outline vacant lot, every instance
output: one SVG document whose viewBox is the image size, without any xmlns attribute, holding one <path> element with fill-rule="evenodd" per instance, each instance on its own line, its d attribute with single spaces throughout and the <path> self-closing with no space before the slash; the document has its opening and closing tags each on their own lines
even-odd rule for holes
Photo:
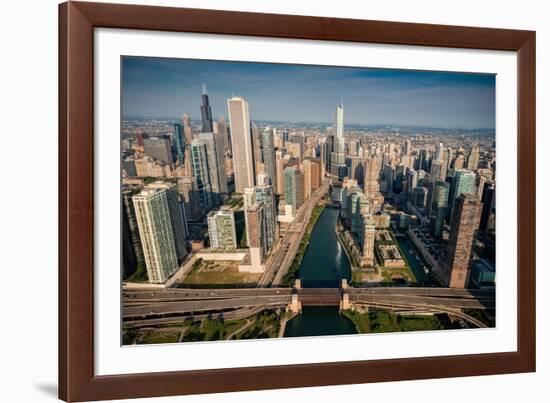
<svg viewBox="0 0 550 403">
<path fill-rule="evenodd" d="M 258 280 L 261 274 L 257 273 L 239 273 L 238 268 L 238 263 L 234 261 L 197 261 L 197 262 L 191 271 L 180 284 L 189 286 L 196 285 L 251 285 L 257 283 Z"/>
</svg>

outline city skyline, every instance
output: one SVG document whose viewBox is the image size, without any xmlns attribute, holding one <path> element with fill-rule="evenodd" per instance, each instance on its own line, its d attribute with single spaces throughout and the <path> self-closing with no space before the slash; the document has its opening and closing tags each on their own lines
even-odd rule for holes
<svg viewBox="0 0 550 403">
<path fill-rule="evenodd" d="M 301 65 L 130 57 L 124 57 L 122 79 L 122 116 L 127 117 L 149 118 L 153 117 L 172 118 L 180 117 L 183 111 L 196 120 L 200 119 L 201 111 L 195 102 L 202 92 L 203 84 L 207 85 L 213 119 L 228 115 L 227 100 L 233 96 L 243 96 L 253 107 L 250 112 L 251 119 L 259 121 L 304 122 L 330 124 L 334 106 L 342 101 L 346 107 L 346 125 L 387 125 L 444 128 L 474 128 L 495 130 L 495 76 L 491 74 L 463 73 Z"/>
<path fill-rule="evenodd" d="M 121 128 L 122 288 L 122 341 L 124 345 L 350 334 L 495 327 L 496 233 L 496 148 L 494 129 L 453 129 L 380 126 L 379 130 L 348 122 L 357 104 L 327 95 L 332 80 L 348 91 L 351 72 L 363 80 L 401 87 L 390 98 L 423 88 L 424 95 L 410 105 L 439 101 L 447 109 L 458 102 L 481 111 L 494 109 L 494 99 L 481 101 L 484 107 L 464 101 L 464 93 L 488 85 L 487 77 L 410 72 L 286 66 L 236 64 L 239 72 L 221 80 L 246 89 L 246 82 L 238 82 L 238 75 L 252 68 L 247 78 L 258 91 L 274 94 L 268 102 L 279 102 L 271 110 L 285 116 L 281 125 L 261 120 L 256 113 L 267 105 L 246 91 L 226 93 L 211 81 L 228 63 L 221 63 L 216 75 L 204 68 L 207 79 L 188 73 L 187 81 L 201 81 L 200 87 L 187 86 L 190 96 L 185 105 L 175 100 L 179 117 L 123 119 Z M 289 81 L 279 76 L 284 69 L 292 81 L 302 74 L 302 86 L 295 86 L 300 94 L 312 79 L 325 96 L 308 95 L 309 103 L 284 90 Z M 298 113 L 302 121 L 312 117 L 307 111 L 323 109 L 321 103 L 330 98 L 330 124 L 288 123 L 287 116 Z M 365 84 L 359 88 L 370 101 L 391 103 L 395 111 L 404 107 Z M 161 78 L 143 81 L 143 87 L 169 85 L 173 79 L 160 68 Z M 123 92 L 122 106 L 130 100 L 155 100 L 155 89 L 149 88 L 143 97 Z M 454 87 L 453 93 L 439 100 L 436 89 Z M 155 105 L 172 114 L 165 97 Z M 426 126 L 435 122 L 406 110 Z M 181 86 L 175 83 L 162 94 L 177 93 Z M 254 75 L 263 70 L 262 81 Z M 303 71 L 315 73 L 303 78 Z"/>
</svg>

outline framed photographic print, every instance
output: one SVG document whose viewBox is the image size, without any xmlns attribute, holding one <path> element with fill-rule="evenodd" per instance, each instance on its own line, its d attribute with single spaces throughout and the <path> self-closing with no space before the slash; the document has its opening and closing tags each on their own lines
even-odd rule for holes
<svg viewBox="0 0 550 403">
<path fill-rule="evenodd" d="M 59 398 L 68 401 L 111 399 L 525 372 L 535 371 L 535 32 L 525 31 L 142 6 L 69 2 L 60 5 L 59 138 L 60 191 L 59 254 Z"/>
</svg>

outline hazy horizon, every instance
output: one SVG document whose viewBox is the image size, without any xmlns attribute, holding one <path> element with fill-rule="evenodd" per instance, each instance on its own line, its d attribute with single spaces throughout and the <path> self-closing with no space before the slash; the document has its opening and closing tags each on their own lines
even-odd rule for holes
<svg viewBox="0 0 550 403">
<path fill-rule="evenodd" d="M 221 115 L 227 117 L 227 99 L 234 95 L 243 96 L 249 103 L 251 120 L 286 123 L 306 123 L 330 126 L 335 107 L 343 99 L 346 125 L 371 126 L 391 126 L 451 129 L 495 129 L 495 78 L 494 74 L 461 73 L 344 67 L 315 66 L 263 63 L 214 61 L 136 57 L 122 57 L 122 117 L 129 118 L 179 119 L 185 112 L 195 120 L 200 119 L 201 87 L 203 83 L 207 86 L 214 119 Z"/>
</svg>

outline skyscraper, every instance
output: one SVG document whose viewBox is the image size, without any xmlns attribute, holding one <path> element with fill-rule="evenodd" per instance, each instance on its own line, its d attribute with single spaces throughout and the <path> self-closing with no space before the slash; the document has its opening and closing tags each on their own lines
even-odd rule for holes
<svg viewBox="0 0 550 403">
<path fill-rule="evenodd" d="M 182 259 L 187 255 L 186 244 L 185 240 L 188 235 L 187 221 L 183 204 L 181 203 L 176 184 L 160 181 L 156 181 L 146 186 L 146 189 L 162 189 L 166 190 L 166 198 L 168 205 L 170 216 L 172 229 L 178 261 Z"/>
<path fill-rule="evenodd" d="M 257 175 L 258 173 L 263 171 L 263 161 L 261 151 L 261 146 L 260 131 L 258 127 L 254 122 L 250 122 L 250 130 L 252 138 L 252 152 L 254 164 L 254 174 Z"/>
<path fill-rule="evenodd" d="M 123 251 L 124 257 L 123 261 L 124 265 L 124 278 L 135 272 L 138 267 L 145 264 L 145 263 L 136 216 L 134 206 L 132 202 L 132 197 L 135 192 L 130 189 L 122 189 L 122 218 L 124 235 L 123 238 Z"/>
<path fill-rule="evenodd" d="M 437 238 L 441 238 L 445 218 L 447 214 L 448 200 L 450 186 L 449 183 L 442 181 L 436 181 L 434 184 L 432 201 L 430 221 L 433 236 Z"/>
<path fill-rule="evenodd" d="M 228 131 L 224 116 L 222 115 L 221 115 L 218 120 L 214 122 L 214 125 L 213 130 L 215 135 L 223 136 L 223 152 L 224 154 L 229 151 L 229 142 Z"/>
<path fill-rule="evenodd" d="M 448 286 L 451 288 L 467 288 L 469 281 L 470 265 L 473 243 L 479 226 L 482 209 L 482 204 L 478 199 L 476 195 L 470 194 L 460 194 L 456 201 L 451 221 L 451 231 L 449 239 L 449 244 L 445 261 L 445 270 L 448 280 Z"/>
<path fill-rule="evenodd" d="M 428 193 L 428 189 L 426 187 L 422 186 L 418 186 L 413 189 L 413 201 L 414 205 L 418 208 L 425 208 L 426 206 Z"/>
<path fill-rule="evenodd" d="M 360 215 L 360 236 L 359 234 L 362 257 L 362 263 L 366 265 L 373 265 L 374 263 L 375 232 L 375 224 L 371 216 L 367 214 Z"/>
<path fill-rule="evenodd" d="M 245 210 L 247 226 L 246 229 L 249 248 L 250 264 L 249 272 L 263 272 L 265 267 L 263 263 L 266 251 L 266 236 L 265 221 L 264 208 L 262 203 L 256 203 Z"/>
<path fill-rule="evenodd" d="M 148 277 L 150 283 L 164 283 L 168 277 L 178 270 L 178 262 L 168 202 L 166 189 L 156 189 L 150 188 L 142 190 L 139 194 L 132 197 L 147 269 Z"/>
<path fill-rule="evenodd" d="M 347 175 L 347 167 L 345 163 L 345 154 L 344 131 L 344 112 L 343 105 L 338 105 L 335 110 L 333 127 L 334 141 L 334 150 L 331 155 L 331 174 L 341 180 Z"/>
<path fill-rule="evenodd" d="M 233 249 L 237 247 L 237 241 L 235 221 L 234 212 L 230 210 L 222 210 L 212 211 L 207 215 L 208 228 L 210 243 L 210 247 L 212 248 Z"/>
<path fill-rule="evenodd" d="M 274 189 L 278 188 L 277 187 L 277 181 L 275 156 L 274 137 L 272 129 L 267 128 L 262 131 L 260 136 L 261 150 L 263 164 L 264 168 L 264 172 L 268 175 L 270 182 Z"/>
<path fill-rule="evenodd" d="M 186 218 L 191 221 L 199 221 L 203 215 L 202 211 L 199 192 L 196 184 L 196 180 L 192 177 L 177 177 L 177 188 L 178 192 L 183 199 Z"/>
<path fill-rule="evenodd" d="M 412 150 L 412 146 L 410 138 L 405 140 L 404 150 L 404 154 L 408 156 L 409 155 L 411 154 Z"/>
<path fill-rule="evenodd" d="M 265 226 L 266 250 L 270 250 L 276 242 L 276 220 L 277 212 L 273 187 L 270 185 L 259 185 L 254 188 L 255 194 L 255 202 L 263 204 Z"/>
<path fill-rule="evenodd" d="M 375 155 L 366 160 L 364 172 L 364 191 L 367 196 L 371 197 L 378 193 L 380 189 L 379 184 L 379 178 L 381 167 L 381 160 L 379 156 Z"/>
<path fill-rule="evenodd" d="M 284 195 L 284 166 L 283 151 L 275 151 L 275 158 L 276 180 L 276 185 L 274 188 L 278 195 Z"/>
<path fill-rule="evenodd" d="M 174 129 L 173 144 L 177 159 L 180 165 L 184 164 L 185 137 L 183 126 L 178 123 L 174 123 Z"/>
<path fill-rule="evenodd" d="M 225 169 L 218 157 L 217 145 L 213 133 L 199 133 L 198 139 L 203 142 L 206 152 L 208 175 L 212 194 L 211 199 L 213 207 L 221 204 L 222 186 L 223 182 L 225 180 Z M 220 148 L 223 145 L 219 144 Z"/>
<path fill-rule="evenodd" d="M 297 211 L 303 203 L 303 185 L 302 180 L 303 180 L 301 171 L 297 168 L 293 166 L 289 167 L 286 167 L 284 171 L 285 188 L 284 190 L 285 204 L 292 206 L 292 214 L 295 215 Z"/>
<path fill-rule="evenodd" d="M 205 133 L 209 133 L 213 132 L 212 114 L 207 91 L 205 83 L 202 86 L 202 102 L 201 106 L 202 132 Z"/>
<path fill-rule="evenodd" d="M 144 146 L 144 150 L 145 154 L 156 159 L 157 160 L 165 162 L 167 164 L 172 165 L 173 161 L 170 143 L 170 140 L 165 136 L 161 137 L 153 137 L 147 138 L 143 140 Z"/>
<path fill-rule="evenodd" d="M 468 158 L 467 165 L 467 169 L 473 171 L 477 170 L 479 163 L 479 149 L 477 146 L 473 146 L 470 151 Z"/>
<path fill-rule="evenodd" d="M 332 133 L 328 134 L 327 135 L 326 140 L 323 146 L 323 151 L 322 153 L 324 157 L 323 160 L 325 167 L 325 172 L 331 173 L 331 157 L 334 150 L 334 136 Z"/>
<path fill-rule="evenodd" d="M 312 172 L 311 174 L 312 169 L 311 168 L 312 162 L 309 160 L 304 160 L 303 165 L 303 195 L 304 199 L 305 199 L 309 198 L 312 192 L 312 184 L 311 180 Z"/>
<path fill-rule="evenodd" d="M 454 204 L 458 197 L 462 194 L 467 194 L 475 192 L 475 175 L 473 172 L 463 169 L 457 169 L 454 174 L 451 187 L 450 204 L 451 212 L 450 210 L 451 217 L 453 216 Z"/>
<path fill-rule="evenodd" d="M 233 160 L 236 192 L 242 193 L 245 188 L 254 186 L 255 177 L 254 168 L 254 163 L 250 125 L 249 109 L 248 104 L 242 97 L 234 97 L 228 100 L 228 105 L 232 144 Z"/>
<path fill-rule="evenodd" d="M 392 195 L 393 191 L 394 171 L 392 166 L 388 164 L 386 165 L 385 165 L 383 170 L 384 178 L 387 184 L 386 192 Z"/>
<path fill-rule="evenodd" d="M 495 183 L 486 182 L 483 187 L 482 197 L 483 207 L 482 214 L 480 222 L 480 231 L 487 232 L 490 228 L 490 218 L 495 212 Z"/>
<path fill-rule="evenodd" d="M 210 176 L 208 164 L 208 159 L 205 141 L 198 139 L 192 141 L 190 146 L 191 150 L 191 155 L 193 174 L 197 188 L 201 207 L 204 212 L 208 212 L 213 206 L 212 193 L 212 189 L 210 181 Z"/>
<path fill-rule="evenodd" d="M 436 148 L 434 159 L 436 161 L 443 161 L 445 149 L 442 143 L 439 143 L 437 147 Z"/>
<path fill-rule="evenodd" d="M 361 156 L 353 156 L 349 158 L 350 165 L 349 174 L 350 179 L 356 179 L 359 185 L 364 185 L 364 177 L 365 159 Z"/>
<path fill-rule="evenodd" d="M 442 180 L 443 181 L 445 180 L 447 173 L 447 167 L 445 163 L 441 160 L 435 160 L 433 161 L 432 161 L 430 174 L 432 181 Z"/>
<path fill-rule="evenodd" d="M 227 137 L 224 130 L 220 131 L 214 132 L 213 137 L 216 155 L 216 161 L 218 177 L 219 187 L 219 192 L 223 195 L 228 194 L 228 188 L 226 171 L 225 166 L 225 156 L 227 144 Z"/>
<path fill-rule="evenodd" d="M 184 114 L 182 117 L 182 121 L 184 132 L 185 142 L 186 144 L 190 144 L 193 139 L 193 132 L 191 124 L 190 116 L 188 114 Z"/>
</svg>

